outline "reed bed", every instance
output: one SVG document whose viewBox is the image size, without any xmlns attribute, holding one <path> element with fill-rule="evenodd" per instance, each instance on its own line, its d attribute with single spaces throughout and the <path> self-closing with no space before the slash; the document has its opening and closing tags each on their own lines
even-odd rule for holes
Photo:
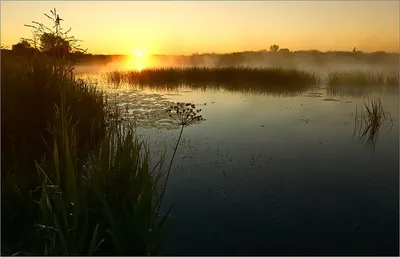
<svg viewBox="0 0 400 257">
<path fill-rule="evenodd" d="M 80 164 L 77 153 L 77 134 L 64 105 L 56 115 L 57 123 L 51 130 L 53 137 L 53 155 L 49 158 L 50 162 L 36 161 L 36 169 L 41 182 L 36 188 L 25 195 L 18 188 L 18 184 L 14 183 L 14 203 L 9 202 L 2 211 L 3 232 L 2 254 L 45 255 L 143 255 L 156 254 L 163 241 L 166 230 L 164 225 L 169 213 L 162 215 L 158 211 L 162 199 L 160 191 L 163 187 L 161 163 L 151 168 L 149 151 L 145 144 L 138 139 L 132 126 L 120 123 L 108 129 L 100 145 L 95 148 L 84 165 Z M 23 223 L 24 227 L 14 226 L 17 222 Z M 30 211 L 24 214 L 23 210 Z M 17 203 L 20 209 L 16 208 Z"/>
<path fill-rule="evenodd" d="M 241 90 L 250 88 L 261 91 L 282 92 L 288 91 L 295 92 L 303 91 L 316 86 L 320 83 L 319 78 L 315 73 L 294 69 L 272 68 L 221 67 L 209 68 L 189 67 L 187 68 L 160 68 L 126 71 L 127 72 L 116 71 L 108 72 L 106 75 L 108 82 L 116 84 L 125 83 L 139 85 L 149 85 L 153 87 L 169 85 L 171 87 L 179 87 L 180 84 L 184 84 L 193 88 L 214 87 L 219 87 L 231 90 Z"/>
<path fill-rule="evenodd" d="M 34 166 L 33 160 L 40 158 L 45 154 L 51 154 L 48 145 L 52 138 L 47 128 L 53 124 L 55 106 L 60 106 L 62 97 L 66 98 L 65 103 L 68 107 L 71 114 L 71 121 L 76 126 L 79 154 L 89 151 L 103 135 L 105 130 L 105 120 L 106 114 L 103 93 L 79 80 L 74 80 L 73 69 L 63 69 L 53 63 L 32 60 L 15 65 L 8 65 L 7 60 L 2 58 L 1 76 L 2 104 L 2 168 L 14 166 L 18 171 L 29 170 Z M 21 176 L 33 176 L 32 171 L 27 174 L 21 174 Z"/>
<path fill-rule="evenodd" d="M 141 255 L 156 254 L 164 238 L 168 214 L 162 215 L 158 212 L 166 180 L 162 180 L 162 163 L 158 163 L 155 168 L 151 168 L 149 152 L 144 142 L 139 141 L 132 126 L 121 122 L 120 111 L 106 108 L 106 100 L 102 92 L 80 80 L 75 80 L 73 69 L 56 63 L 42 61 L 33 59 L 18 63 L 2 59 L 1 75 L 2 103 L 2 195 L 2 255 Z"/>
<path fill-rule="evenodd" d="M 330 72 L 328 75 L 327 82 L 328 86 L 332 87 L 339 86 L 365 87 L 393 86 L 398 86 L 398 78 L 399 78 L 398 74 L 388 75 L 382 72 L 368 71 L 361 71 L 358 70 L 354 71 L 350 71 Z"/>
<path fill-rule="evenodd" d="M 75 79 L 74 69 L 62 55 L 47 55 L 35 48 L 34 55 L 15 57 L 14 53 L 8 53 L 1 57 L 1 105 L 2 140 L 1 195 L 2 209 L 1 218 L 2 226 L 1 255 L 143 255 L 156 254 L 163 241 L 168 213 L 161 215 L 159 211 L 163 196 L 166 180 L 162 180 L 163 156 L 153 168 L 150 162 L 149 151 L 144 142 L 139 140 L 133 127 L 127 123 L 122 122 L 121 111 L 107 105 L 107 100 L 102 92 L 84 81 Z M 59 35 L 61 19 L 54 8 L 52 12 L 54 24 L 55 31 L 45 32 L 55 35 Z M 44 32 L 42 23 L 35 23 L 38 27 L 32 26 L 39 39 Z M 64 33 L 64 40 L 75 40 Z"/>
</svg>

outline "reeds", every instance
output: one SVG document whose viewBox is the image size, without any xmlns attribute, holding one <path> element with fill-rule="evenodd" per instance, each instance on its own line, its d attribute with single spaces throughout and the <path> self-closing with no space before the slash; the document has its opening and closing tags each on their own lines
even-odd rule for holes
<svg viewBox="0 0 400 257">
<path fill-rule="evenodd" d="M 250 88 L 264 92 L 301 92 L 307 89 L 317 86 L 319 82 L 319 78 L 315 73 L 293 69 L 271 68 L 232 67 L 222 67 L 210 68 L 190 67 L 188 68 L 164 68 L 144 69 L 140 71 L 135 70 L 124 72 L 118 71 L 108 72 L 106 76 L 109 83 L 126 83 L 138 85 L 148 85 L 154 87 L 168 85 L 169 88 L 177 88 L 181 83 L 193 88 L 214 87 L 220 87 L 225 89 L 239 91 Z"/>
<path fill-rule="evenodd" d="M 29 255 L 141 255 L 156 254 L 163 240 L 165 229 L 163 225 L 169 214 L 161 215 L 158 211 L 162 198 L 162 190 L 167 182 L 162 180 L 162 167 L 163 157 L 153 168 L 150 162 L 149 149 L 138 138 L 133 127 L 126 123 L 122 123 L 119 110 L 107 110 L 104 94 L 81 80 L 75 80 L 74 69 L 66 62 L 41 55 L 35 55 L 34 57 L 17 60 L 2 58 L 1 74 L 2 104 L 2 195 L 2 254 Z"/>
<path fill-rule="evenodd" d="M 28 201 L 27 206 L 31 209 L 28 227 L 24 232 L 23 237 L 31 239 L 13 247 L 8 246 L 9 254 L 14 254 L 11 249 L 18 248 L 21 252 L 31 255 L 141 255 L 155 254 L 162 243 L 165 231 L 164 223 L 167 219 L 168 214 L 162 215 L 157 211 L 161 202 L 161 190 L 163 186 L 161 167 L 161 161 L 151 169 L 149 150 L 136 136 L 132 127 L 121 123 L 116 126 L 111 126 L 100 144 L 95 150 L 84 166 L 77 162 L 77 143 L 75 129 L 64 105 L 57 114 L 58 125 L 51 131 L 54 138 L 53 154 L 50 163 L 36 163 L 41 183 L 33 192 L 39 195 L 39 199 L 35 201 Z"/>
<path fill-rule="evenodd" d="M 366 143 L 366 148 L 369 148 L 375 150 L 379 135 L 379 131 L 382 125 L 386 122 L 392 123 L 391 124 L 390 130 L 393 125 L 393 121 L 389 113 L 385 111 L 382 104 L 380 98 L 376 99 L 368 100 L 368 102 L 364 103 L 364 107 L 359 113 L 356 108 L 354 131 L 353 132 L 353 138 L 357 138 L 359 140 L 365 139 Z"/>
<path fill-rule="evenodd" d="M 397 89 L 399 85 L 398 74 L 386 74 L 382 72 L 370 71 L 365 71 L 356 70 L 350 71 L 330 72 L 327 77 L 327 90 L 328 94 L 337 95 L 335 94 L 343 95 L 347 95 L 360 96 L 368 92 L 375 91 L 379 92 L 385 89 Z"/>
<path fill-rule="evenodd" d="M 6 168 L 12 166 L 21 171 L 35 168 L 33 160 L 39 159 L 45 154 L 50 154 L 49 149 L 45 142 L 50 143 L 52 138 L 47 128 L 53 124 L 54 112 L 54 106 L 60 106 L 62 97 L 65 98 L 65 103 L 68 107 L 71 114 L 72 123 L 76 125 L 79 154 L 81 157 L 92 148 L 104 133 L 106 116 L 103 93 L 81 81 L 74 79 L 73 70 L 59 69 L 51 63 L 38 60 L 32 60 L 21 63 L 17 66 L 7 66 L 7 60 L 1 59 L 6 64 L 1 66 L 2 114 L 2 167 Z M 23 175 L 32 177 L 33 175 L 32 172 Z"/>
<path fill-rule="evenodd" d="M 330 72 L 328 75 L 327 82 L 328 86 L 342 86 L 365 87 L 376 87 L 388 85 L 389 86 L 393 86 L 394 84 L 398 84 L 398 75 L 387 75 L 382 72 L 368 71 L 364 71 L 356 70 L 354 71 L 350 71 Z"/>
<path fill-rule="evenodd" d="M 80 154 L 83 146 L 79 143 L 78 131 L 83 129 L 76 120 L 80 114 L 75 112 L 72 106 L 75 102 L 71 100 L 71 88 L 60 88 L 59 103 L 53 103 L 53 107 L 49 110 L 53 115 L 53 119 L 47 121 L 49 135 L 46 146 L 49 150 L 42 154 L 43 158 L 29 158 L 37 167 L 26 166 L 24 172 L 37 173 L 37 178 L 30 183 L 30 187 L 25 187 L 23 183 L 31 177 L 20 177 L 21 171 L 10 166 L 2 169 L 2 235 L 3 254 L 54 255 L 144 255 L 157 253 L 165 233 L 163 225 L 168 215 L 161 215 L 158 211 L 161 201 L 161 189 L 165 187 L 162 177 L 162 160 L 152 169 L 148 148 L 136 137 L 133 127 L 119 121 L 118 117 L 113 117 L 107 122 L 115 122 L 115 126 L 109 126 L 101 138 L 101 144 L 96 144 L 86 153 L 86 157 Z M 77 89 L 82 94 L 73 94 L 84 99 L 88 91 Z M 92 138 L 96 132 L 93 128 L 87 132 Z M 83 82 L 78 82 L 75 86 L 79 87 Z M 17 164 L 23 160 L 15 158 Z M 114 115 L 120 113 L 115 110 Z M 32 117 L 36 114 L 31 112 Z"/>
</svg>

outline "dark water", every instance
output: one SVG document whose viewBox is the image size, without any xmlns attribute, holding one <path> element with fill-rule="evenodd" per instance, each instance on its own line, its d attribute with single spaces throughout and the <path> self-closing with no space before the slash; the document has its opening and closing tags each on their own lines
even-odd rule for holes
<svg viewBox="0 0 400 257">
<path fill-rule="evenodd" d="M 167 105 L 171 102 L 183 101 L 197 104 L 207 121 L 185 128 L 172 169 L 164 201 L 164 210 L 174 203 L 172 226 L 163 254 L 194 255 L 216 255 L 220 254 L 261 255 L 399 255 L 399 103 L 398 92 L 365 95 L 361 96 L 329 95 L 322 89 L 293 96 L 282 96 L 263 94 L 237 93 L 218 90 L 192 90 L 185 88 L 173 91 L 152 90 L 136 91 L 128 87 L 115 90 L 105 86 L 112 93 L 118 92 L 119 98 L 132 104 L 157 101 Z M 374 150 L 366 147 L 366 140 L 353 137 L 356 107 L 361 108 L 365 100 L 380 97 L 385 110 L 391 114 L 394 123 L 384 123 L 379 132 L 379 137 Z M 180 130 L 166 129 L 159 125 L 155 128 L 144 128 L 139 130 L 140 135 L 151 145 L 154 163 L 162 151 L 167 150 L 170 157 Z"/>
</svg>

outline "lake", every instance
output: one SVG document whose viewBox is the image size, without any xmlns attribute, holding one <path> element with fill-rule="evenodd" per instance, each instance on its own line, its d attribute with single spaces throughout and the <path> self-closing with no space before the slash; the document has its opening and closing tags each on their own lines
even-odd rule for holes
<svg viewBox="0 0 400 257">
<path fill-rule="evenodd" d="M 196 104 L 205 120 L 185 128 L 172 168 L 162 209 L 166 211 L 173 203 L 171 229 L 162 254 L 193 255 L 399 255 L 399 102 L 398 91 L 381 93 L 373 92 L 362 94 L 331 94 L 323 87 L 295 94 L 284 94 L 243 91 L 229 91 L 213 87 L 198 89 L 185 85 L 172 89 L 110 85 L 97 76 L 89 75 L 113 99 L 120 101 L 122 107 L 128 104 L 129 114 L 142 115 L 142 121 L 138 123 L 138 133 L 150 146 L 153 164 L 165 150 L 171 155 L 179 135 L 179 128 L 163 122 L 161 112 L 173 102 L 188 102 Z M 356 110 L 360 111 L 367 99 L 379 98 L 386 112 L 390 113 L 393 121 L 384 123 L 380 128 L 375 148 L 367 144 L 366 138 L 359 139 L 355 130 Z"/>
</svg>

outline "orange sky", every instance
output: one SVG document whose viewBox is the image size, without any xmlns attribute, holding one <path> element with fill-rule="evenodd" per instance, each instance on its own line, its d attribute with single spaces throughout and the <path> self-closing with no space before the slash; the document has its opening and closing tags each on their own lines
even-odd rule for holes
<svg viewBox="0 0 400 257">
<path fill-rule="evenodd" d="M 273 43 L 292 50 L 310 49 L 327 50 L 351 50 L 355 47 L 366 52 L 380 50 L 394 52 L 399 52 L 399 1 L 238 1 L 178 2 L 166 1 L 162 2 L 88 1 L 45 1 L 41 2 L 33 1 L 26 2 L 20 1 L 11 2 L 2 0 L 1 5 L 1 45 L 10 47 L 19 41 L 20 37 L 30 37 L 30 30 L 23 26 L 33 20 L 49 24 L 43 13 L 55 8 L 64 20 L 64 27 L 72 27 L 72 35 L 84 41 L 82 45 L 92 53 L 113 54 L 130 54 L 139 51 L 150 54 L 190 54 L 196 52 L 226 52 L 267 49 Z"/>
</svg>

